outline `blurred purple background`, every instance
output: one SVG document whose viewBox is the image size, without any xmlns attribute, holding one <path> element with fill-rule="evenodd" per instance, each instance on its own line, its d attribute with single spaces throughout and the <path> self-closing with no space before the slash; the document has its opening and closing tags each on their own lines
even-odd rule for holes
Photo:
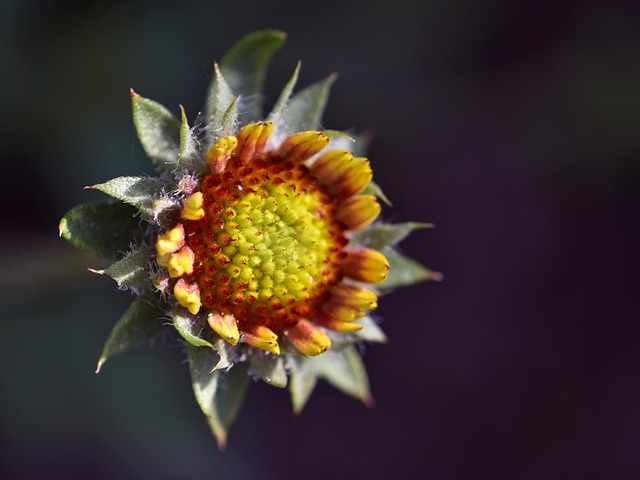
<svg viewBox="0 0 640 480">
<path fill-rule="evenodd" d="M 569 1 L 329 2 L 185 1 L 97 2 L 14 0 L 0 6 L 1 107 L 0 150 L 5 199 L 0 291 L 4 345 L 0 355 L 0 478 L 248 478 L 611 479 L 640 478 L 640 304 L 638 300 L 640 189 L 640 4 L 636 1 Z M 383 213 L 389 221 L 434 221 L 437 229 L 416 233 L 402 245 L 404 252 L 445 275 L 445 281 L 403 289 L 384 299 L 378 312 L 391 343 L 363 350 L 377 404 L 372 410 L 322 384 L 300 417 L 292 418 L 287 392 L 256 383 L 232 433 L 227 453 L 219 453 L 192 395 L 184 352 L 167 342 L 111 360 L 98 377 L 92 372 L 105 337 L 132 298 L 106 278 L 91 276 L 84 268 L 98 263 L 56 237 L 58 220 L 70 206 L 99 197 L 81 188 L 116 176 L 152 173 L 136 138 L 130 115 L 129 86 L 176 111 L 182 103 L 193 120 L 201 106 L 214 60 L 246 32 L 275 27 L 289 33 L 288 45 L 275 57 L 267 82 L 267 105 L 273 102 L 298 61 L 302 59 L 301 87 L 336 71 L 340 74 L 324 119 L 326 128 L 369 128 L 376 134 L 369 153 L 379 182 L 395 205 Z"/>
</svg>

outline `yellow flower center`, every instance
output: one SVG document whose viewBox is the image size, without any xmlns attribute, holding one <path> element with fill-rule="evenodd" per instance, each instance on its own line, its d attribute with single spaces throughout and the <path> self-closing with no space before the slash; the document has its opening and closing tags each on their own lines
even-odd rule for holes
<svg viewBox="0 0 640 480">
<path fill-rule="evenodd" d="M 231 159 L 225 172 L 219 175 L 207 175 L 201 182 L 203 217 L 198 220 L 184 220 L 186 243 L 195 255 L 194 269 L 190 276 L 199 287 L 203 307 L 225 314 L 233 314 L 241 330 L 249 330 L 252 326 L 263 325 L 276 332 L 281 332 L 301 318 L 309 318 L 315 311 L 319 303 L 326 300 L 329 288 L 341 280 L 340 261 L 347 255 L 342 251 L 345 244 L 344 226 L 336 220 L 337 203 L 310 173 L 307 167 L 265 154 L 245 166 L 237 159 Z"/>
</svg>

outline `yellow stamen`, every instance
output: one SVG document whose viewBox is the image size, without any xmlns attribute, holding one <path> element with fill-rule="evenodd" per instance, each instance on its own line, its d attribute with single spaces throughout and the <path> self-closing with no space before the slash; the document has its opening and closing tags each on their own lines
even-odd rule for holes
<svg viewBox="0 0 640 480">
<path fill-rule="evenodd" d="M 210 313 L 207 318 L 208 323 L 213 330 L 225 340 L 233 345 L 238 343 L 240 336 L 238 329 L 236 320 L 234 316 L 230 314 L 222 315 L 218 313 Z"/>
<path fill-rule="evenodd" d="M 183 279 L 179 279 L 174 288 L 174 295 L 180 305 L 188 309 L 190 313 L 195 314 L 199 311 L 201 306 L 200 291 L 197 284 L 189 284 Z"/>
<path fill-rule="evenodd" d="M 177 224 L 174 228 L 158 236 L 156 243 L 156 251 L 160 256 L 175 252 L 185 244 L 185 232 L 182 224 Z"/>
<path fill-rule="evenodd" d="M 189 220 L 198 220 L 202 219 L 205 215 L 203 207 L 203 192 L 198 191 L 184 199 L 183 203 L 183 207 L 181 213 L 181 218 Z"/>
<path fill-rule="evenodd" d="M 327 351 L 331 346 L 331 341 L 328 335 L 323 331 L 312 323 L 306 320 L 300 320 L 297 324 L 285 332 L 285 336 L 289 340 L 299 353 L 305 356 L 315 356 Z"/>
</svg>

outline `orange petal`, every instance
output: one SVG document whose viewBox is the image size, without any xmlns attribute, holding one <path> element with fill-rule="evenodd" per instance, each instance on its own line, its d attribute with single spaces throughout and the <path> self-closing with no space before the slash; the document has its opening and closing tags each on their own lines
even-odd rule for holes
<svg viewBox="0 0 640 480">
<path fill-rule="evenodd" d="M 174 288 L 174 295 L 179 304 L 189 310 L 192 314 L 196 314 L 200 310 L 201 304 L 199 288 L 197 284 L 189 284 L 183 279 L 179 279 Z"/>
<path fill-rule="evenodd" d="M 373 176 L 369 160 L 363 157 L 355 157 L 349 152 L 345 150 L 335 150 L 323 154 L 311 167 L 311 173 L 330 189 L 331 192 L 341 198 L 347 198 L 360 192 L 369 184 Z"/>
<path fill-rule="evenodd" d="M 307 320 L 300 320 L 297 324 L 285 332 L 285 336 L 289 340 L 299 353 L 305 356 L 315 356 L 327 351 L 331 346 L 331 341 L 328 335 L 315 325 Z"/>
<path fill-rule="evenodd" d="M 228 160 L 237 147 L 238 143 L 238 139 L 234 136 L 229 136 L 220 139 L 211 147 L 209 149 L 206 154 L 206 159 L 210 173 L 219 173 L 225 170 Z"/>
<path fill-rule="evenodd" d="M 370 310 L 377 308 L 377 298 L 376 294 L 367 288 L 341 283 L 332 288 L 331 293 L 332 293 L 331 302 L 338 302 L 350 305 L 354 307 Z"/>
<path fill-rule="evenodd" d="M 381 207 L 376 198 L 372 195 L 358 195 L 350 198 L 343 202 L 339 207 L 337 214 L 337 218 L 347 226 L 348 230 L 355 231 L 363 229 L 372 223 L 379 215 L 381 211 Z"/>
<path fill-rule="evenodd" d="M 318 324 L 334 331 L 345 333 L 353 332 L 361 330 L 363 327 L 360 323 L 354 322 L 346 322 L 335 319 L 327 316 L 320 315 L 313 318 L 313 321 Z"/>
<path fill-rule="evenodd" d="M 213 330 L 225 340 L 233 345 L 238 343 L 240 336 L 238 329 L 236 320 L 234 316 L 230 314 L 222 315 L 218 313 L 210 313 L 207 318 L 208 323 Z"/>
<path fill-rule="evenodd" d="M 345 303 L 331 302 L 322 307 L 323 314 L 336 320 L 347 322 L 351 322 L 366 315 L 366 311 L 357 307 Z"/>
<path fill-rule="evenodd" d="M 357 250 L 350 250 L 343 264 L 343 269 L 346 275 L 355 280 L 375 284 L 380 284 L 386 280 L 389 264 L 383 254 L 375 250 L 369 249 L 359 249 Z"/>
<path fill-rule="evenodd" d="M 156 251 L 160 256 L 175 252 L 185 244 L 185 232 L 182 224 L 177 224 L 174 228 L 164 233 L 159 235 L 156 241 Z"/>
<path fill-rule="evenodd" d="M 245 164 L 249 162 L 254 156 L 259 155 L 264 148 L 268 139 L 273 131 L 274 127 L 274 122 L 269 121 L 245 125 L 237 135 L 238 145 L 235 152 L 236 156 Z"/>
<path fill-rule="evenodd" d="M 243 340 L 250 345 L 272 353 L 276 355 L 280 353 L 278 342 L 278 337 L 275 332 L 263 325 L 259 325 L 254 327 L 248 331 L 244 332 L 242 336 Z"/>
<path fill-rule="evenodd" d="M 285 139 L 280 148 L 280 155 L 282 159 L 294 163 L 299 163 L 303 162 L 317 153 L 329 145 L 330 139 L 323 133 L 315 131 L 307 131 L 295 134 Z"/>
</svg>

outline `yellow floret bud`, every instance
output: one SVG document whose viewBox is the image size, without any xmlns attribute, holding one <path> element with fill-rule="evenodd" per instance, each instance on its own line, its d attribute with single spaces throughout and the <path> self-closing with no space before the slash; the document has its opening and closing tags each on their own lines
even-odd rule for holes
<svg viewBox="0 0 640 480">
<path fill-rule="evenodd" d="M 189 284 L 183 279 L 179 279 L 174 288 L 174 295 L 180 305 L 188 309 L 190 313 L 195 314 L 199 311 L 201 306 L 200 291 L 197 284 Z"/>
<path fill-rule="evenodd" d="M 190 275 L 193 271 L 193 266 L 195 258 L 194 252 L 188 246 L 184 246 L 179 252 L 172 254 L 166 266 L 169 272 L 170 277 L 175 278 L 185 274 Z"/>
<path fill-rule="evenodd" d="M 234 316 L 230 314 L 222 315 L 218 313 L 210 313 L 207 318 L 208 323 L 213 330 L 225 340 L 233 345 L 238 343 L 240 336 L 236 320 Z"/>
<path fill-rule="evenodd" d="M 312 323 L 306 320 L 300 320 L 297 324 L 285 332 L 286 337 L 296 349 L 301 354 L 305 356 L 316 356 L 328 350 L 331 346 L 331 341 L 328 335 L 323 331 Z"/>
<path fill-rule="evenodd" d="M 159 235 L 156 241 L 156 251 L 160 256 L 175 252 L 185 244 L 185 232 L 182 224 L 178 224 L 172 229 L 164 233 Z"/>
<path fill-rule="evenodd" d="M 250 345 L 272 353 L 276 355 L 280 353 L 278 342 L 278 337 L 275 332 L 263 325 L 258 325 L 248 331 L 243 333 L 243 340 Z"/>
<path fill-rule="evenodd" d="M 183 202 L 183 207 L 181 213 L 181 218 L 189 220 L 198 220 L 202 219 L 205 215 L 203 207 L 204 201 L 202 192 L 196 192 L 191 195 L 185 198 Z"/>
</svg>

